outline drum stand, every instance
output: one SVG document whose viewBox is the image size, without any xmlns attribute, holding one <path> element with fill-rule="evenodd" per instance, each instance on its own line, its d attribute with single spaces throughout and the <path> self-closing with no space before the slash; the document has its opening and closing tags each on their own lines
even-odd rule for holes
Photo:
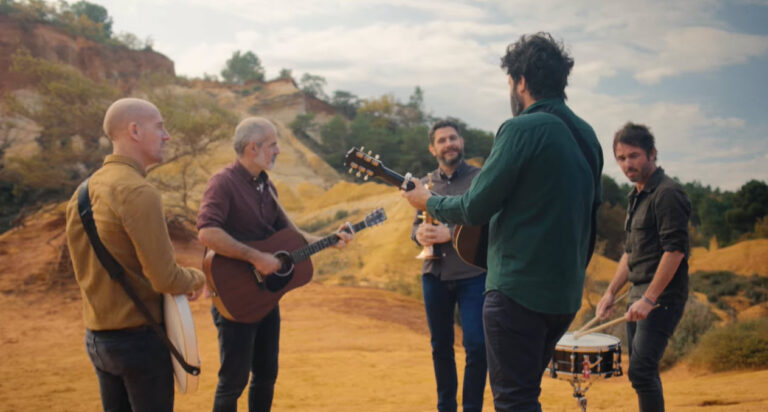
<svg viewBox="0 0 768 412">
<path fill-rule="evenodd" d="M 586 392 L 591 386 L 593 381 L 586 382 L 586 386 L 582 387 L 582 381 L 575 379 L 569 382 L 573 388 L 573 395 L 577 400 L 577 402 L 583 412 L 586 412 L 587 404 Z"/>
</svg>

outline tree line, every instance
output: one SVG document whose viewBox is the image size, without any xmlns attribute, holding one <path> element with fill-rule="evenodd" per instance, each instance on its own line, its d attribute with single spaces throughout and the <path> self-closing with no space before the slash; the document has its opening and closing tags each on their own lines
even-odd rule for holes
<svg viewBox="0 0 768 412">
<path fill-rule="evenodd" d="M 388 167 L 401 173 L 410 172 L 417 176 L 423 176 L 437 166 L 434 158 L 427 150 L 429 126 L 437 119 L 423 110 L 423 90 L 417 86 L 407 102 L 399 102 L 392 94 L 373 99 L 361 99 L 348 91 L 336 90 L 327 100 L 339 113 L 322 126 L 315 124 L 313 113 L 299 114 L 290 125 L 294 133 L 301 137 L 332 166 L 343 172 L 343 156 L 351 146 L 363 146 L 378 154 Z M 763 181 L 751 180 L 735 191 L 725 191 L 695 182 L 682 183 L 692 203 L 690 229 L 692 246 L 709 246 L 713 239 L 719 247 L 752 238 L 768 238 L 768 185 Z M 624 233 L 628 193 L 633 189 L 629 183 L 617 183 L 611 176 L 603 175 L 602 182 L 604 202 L 598 212 L 598 251 L 609 258 L 619 259 L 623 251 Z M 461 134 L 465 139 L 467 158 L 486 158 L 493 144 L 493 135 L 486 131 L 470 128 L 461 120 L 453 118 L 459 125 Z M 320 142 L 309 138 L 312 129 L 319 130 Z"/>
<path fill-rule="evenodd" d="M 92 81 L 72 68 L 32 57 L 21 49 L 13 57 L 13 71 L 23 75 L 28 83 L 34 85 L 40 97 L 39 104 L 25 104 L 11 95 L 5 95 L 1 103 L 7 113 L 28 118 L 41 128 L 35 140 L 38 151 L 34 156 L 8 158 L 4 152 L 13 144 L 8 123 L 0 125 L 0 231 L 6 230 L 23 209 L 63 199 L 71 193 L 78 182 L 97 168 L 110 147 L 102 136 L 101 125 L 103 113 L 111 102 L 121 95 L 112 85 Z M 424 109 L 424 91 L 417 85 L 406 102 L 399 101 L 394 95 L 388 94 L 375 98 L 362 98 L 348 91 L 339 90 L 326 94 L 324 77 L 304 73 L 297 85 L 303 93 L 325 101 L 335 108 L 337 114 L 328 122 L 317 122 L 313 113 L 298 114 L 290 126 L 294 132 L 334 168 L 344 172 L 343 157 L 350 146 L 362 146 L 379 154 L 389 168 L 422 176 L 437 166 L 427 147 L 429 126 L 438 119 Z M 227 138 L 237 120 L 234 114 L 217 106 L 212 98 L 193 94 L 180 98 L 162 87 L 184 79 L 147 76 L 135 91 L 157 102 L 174 136 L 171 160 L 180 160 L 180 180 L 156 179 L 156 183 L 168 191 L 179 192 L 176 208 L 184 214 L 191 213 L 192 206 L 187 194 L 202 178 L 191 159 L 201 155 L 212 142 Z M 768 184 L 752 179 L 735 192 L 725 191 L 695 182 L 683 184 L 692 202 L 691 240 L 692 246 L 707 246 L 713 237 L 720 246 L 751 238 L 768 236 Z M 624 226 L 627 198 L 631 186 L 604 175 L 602 179 L 604 202 L 598 213 L 598 250 L 606 256 L 617 260 L 623 250 Z M 259 83 L 263 81 L 265 70 L 255 52 L 238 50 L 227 60 L 221 73 L 226 82 L 232 84 Z M 465 140 L 466 157 L 484 159 L 493 145 L 493 134 L 470 126 L 454 117 Z M 85 7 L 91 4 L 81 1 L 70 6 L 63 1 L 57 10 L 92 10 L 80 15 L 95 19 L 103 30 L 111 34 L 111 19 L 105 9 Z M 8 9 L 47 10 L 45 3 L 32 0 L 22 3 L 11 0 L 0 0 L 0 12 L 6 13 Z M 283 68 L 279 77 L 293 79 L 291 70 Z"/>
<path fill-rule="evenodd" d="M 323 90 L 327 82 L 323 77 L 305 73 L 296 86 L 306 94 L 325 101 L 335 108 L 338 114 L 326 123 L 318 124 L 313 113 L 299 113 L 291 124 L 294 133 L 339 171 L 344 170 L 343 157 L 350 146 L 362 146 L 379 154 L 389 167 L 402 173 L 407 171 L 421 177 L 437 166 L 427 149 L 427 130 L 436 118 L 423 110 L 423 90 L 417 85 L 407 102 L 399 102 L 391 93 L 377 98 L 363 99 L 348 91 L 336 90 L 329 95 Z M 768 237 L 768 187 L 764 181 L 751 180 L 736 191 L 722 191 L 696 181 L 683 184 L 692 204 L 691 231 L 691 246 L 708 246 L 713 240 L 717 246 L 726 246 L 745 239 Z M 611 258 L 618 259 L 623 251 L 624 227 L 628 194 L 632 187 L 627 183 L 619 184 L 609 176 L 602 175 L 604 203 L 598 213 L 598 251 Z M 237 50 L 226 63 L 222 76 L 227 82 L 239 84 L 255 80 L 264 81 L 264 69 L 258 57 L 251 51 L 243 53 Z M 459 124 L 460 132 L 465 138 L 467 157 L 486 158 L 493 143 L 493 135 L 485 131 L 471 128 L 459 119 L 451 118 Z M 279 78 L 292 78 L 291 69 L 280 70 Z"/>
</svg>

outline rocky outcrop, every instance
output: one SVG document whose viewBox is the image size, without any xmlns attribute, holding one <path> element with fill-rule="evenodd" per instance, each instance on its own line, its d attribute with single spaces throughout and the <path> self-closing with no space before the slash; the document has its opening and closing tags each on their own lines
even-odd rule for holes
<svg viewBox="0 0 768 412">
<path fill-rule="evenodd" d="M 19 75 L 10 71 L 13 54 L 21 47 L 26 48 L 32 56 L 69 65 L 77 69 L 93 80 L 110 82 L 125 90 L 130 90 L 142 76 L 153 73 L 175 75 L 174 62 L 162 54 L 152 51 L 138 51 L 119 46 L 104 45 L 81 37 L 75 38 L 62 30 L 48 24 L 23 22 L 5 15 L 0 15 L 0 91 L 14 90 L 23 86 Z"/>
</svg>

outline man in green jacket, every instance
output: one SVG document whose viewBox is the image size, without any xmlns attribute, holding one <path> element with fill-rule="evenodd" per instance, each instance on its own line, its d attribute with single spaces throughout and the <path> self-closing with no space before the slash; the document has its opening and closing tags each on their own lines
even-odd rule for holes
<svg viewBox="0 0 768 412">
<path fill-rule="evenodd" d="M 523 36 L 508 48 L 501 65 L 509 75 L 513 118 L 504 122 L 497 133 L 492 150 L 483 168 L 467 192 L 460 196 L 433 196 L 420 185 L 402 195 L 417 209 L 426 210 L 442 222 L 470 225 L 489 224 L 488 267 L 485 303 L 483 313 L 490 378 L 496 411 L 540 411 L 539 397 L 542 373 L 552 356 L 556 344 L 569 326 L 581 304 L 585 268 L 591 255 L 594 236 L 594 213 L 601 200 L 600 178 L 603 165 L 602 150 L 592 128 L 565 105 L 565 85 L 574 61 L 548 33 Z"/>
</svg>

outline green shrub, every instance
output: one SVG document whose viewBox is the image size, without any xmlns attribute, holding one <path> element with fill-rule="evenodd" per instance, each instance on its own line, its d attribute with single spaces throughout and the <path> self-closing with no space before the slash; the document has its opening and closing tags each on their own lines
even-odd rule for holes
<svg viewBox="0 0 768 412">
<path fill-rule="evenodd" d="M 754 274 L 748 278 L 748 286 L 745 291 L 745 295 L 749 300 L 752 305 L 768 301 L 768 277 L 764 277 Z"/>
<path fill-rule="evenodd" d="M 750 305 L 754 305 L 760 303 L 768 301 L 768 278 L 755 275 L 749 277 L 738 275 L 734 273 L 726 271 L 713 271 L 709 272 L 699 271 L 690 277 L 691 289 L 705 294 L 710 303 L 714 304 L 719 308 L 732 313 L 734 310 L 721 298 L 729 296 L 742 296 L 749 300 Z"/>
<path fill-rule="evenodd" d="M 768 318 L 750 321 L 736 322 L 721 328 L 712 329 L 702 337 L 699 344 L 691 355 L 692 364 L 714 372 L 739 369 L 763 368 L 768 367 Z"/>
<path fill-rule="evenodd" d="M 691 294 L 688 300 L 682 317 L 673 335 L 670 339 L 663 357 L 660 363 L 661 370 L 667 369 L 672 366 L 690 352 L 698 343 L 704 333 L 711 329 L 718 318 L 711 310 L 707 304 L 700 302 Z"/>
</svg>

